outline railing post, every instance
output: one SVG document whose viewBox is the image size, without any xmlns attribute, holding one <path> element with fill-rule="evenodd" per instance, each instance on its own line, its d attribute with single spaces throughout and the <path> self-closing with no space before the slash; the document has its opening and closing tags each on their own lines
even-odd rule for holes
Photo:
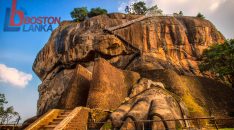
<svg viewBox="0 0 234 130">
<path fill-rule="evenodd" d="M 215 118 L 213 117 L 214 122 L 216 130 L 218 130 L 218 128 Z"/>
<path fill-rule="evenodd" d="M 200 123 L 198 118 L 196 118 L 196 121 L 198 125 L 198 129 L 202 129 L 200 127 Z"/>
<path fill-rule="evenodd" d="M 143 125 L 142 126 L 142 130 L 144 130 L 144 121 L 142 121 Z"/>
</svg>

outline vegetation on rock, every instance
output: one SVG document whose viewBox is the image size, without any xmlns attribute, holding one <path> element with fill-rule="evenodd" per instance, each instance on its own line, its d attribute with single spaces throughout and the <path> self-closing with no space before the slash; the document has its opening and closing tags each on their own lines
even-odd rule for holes
<svg viewBox="0 0 234 130">
<path fill-rule="evenodd" d="M 230 39 L 232 40 L 226 40 L 224 44 L 215 44 L 208 49 L 204 51 L 202 57 L 202 61 L 199 66 L 200 70 L 204 72 L 206 71 L 210 71 L 216 74 L 216 76 L 217 76 L 223 79 L 227 79 L 230 84 L 231 82 L 233 88 L 234 86 L 234 39 Z"/>
<path fill-rule="evenodd" d="M 88 12 L 87 7 L 82 7 L 78 8 L 74 8 L 74 10 L 70 13 L 72 18 L 75 20 L 73 21 L 84 21 L 86 18 L 88 14 Z"/>
<path fill-rule="evenodd" d="M 135 3 L 132 5 L 133 9 L 132 7 L 134 14 L 145 14 L 147 10 L 147 8 L 145 4 L 145 2 L 141 1 L 136 3 Z"/>
<path fill-rule="evenodd" d="M 180 10 L 179 15 L 183 16 L 183 11 L 181 11 Z"/>
<path fill-rule="evenodd" d="M 182 11 L 179 11 L 179 13 L 173 13 L 173 16 L 184 16 Z"/>
<path fill-rule="evenodd" d="M 87 7 L 81 7 L 79 8 L 74 8 L 74 10 L 70 13 L 72 18 L 75 20 L 73 21 L 79 21 L 79 22 L 83 21 L 87 18 L 89 18 L 103 14 L 107 14 L 107 10 L 105 9 L 99 8 L 101 7 L 93 8 L 92 8 L 90 12 L 88 11 Z"/>
<path fill-rule="evenodd" d="M 196 17 L 200 18 L 205 19 L 205 16 L 199 12 Z"/>
<path fill-rule="evenodd" d="M 91 17 L 89 18 L 96 16 L 104 14 L 107 14 L 107 10 L 105 9 L 99 8 L 101 7 L 96 7 L 98 8 L 92 8 L 90 12 L 88 13 L 88 17 Z"/>
<path fill-rule="evenodd" d="M 155 6 L 153 6 L 148 9 L 147 10 L 147 14 L 156 15 L 162 15 L 163 11 L 161 9 L 160 10 L 156 4 Z"/>
<path fill-rule="evenodd" d="M 134 14 L 141 15 L 151 13 L 149 14 L 156 15 L 162 15 L 163 10 L 162 12 L 161 8 L 160 10 L 157 5 L 155 5 L 149 8 L 147 8 L 145 2 L 141 1 L 134 3 L 131 5 L 129 6 L 131 7 L 127 6 L 126 5 L 125 12 L 129 14 Z"/>
</svg>

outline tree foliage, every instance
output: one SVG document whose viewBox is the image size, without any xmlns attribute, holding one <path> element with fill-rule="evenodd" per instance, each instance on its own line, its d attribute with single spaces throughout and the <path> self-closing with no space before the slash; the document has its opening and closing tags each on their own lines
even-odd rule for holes
<svg viewBox="0 0 234 130">
<path fill-rule="evenodd" d="M 132 7 L 134 15 L 135 14 L 141 15 L 146 13 L 147 9 L 145 2 L 141 1 L 138 2 L 134 3 L 133 3 Z"/>
<path fill-rule="evenodd" d="M 181 12 L 180 10 L 179 15 L 182 16 L 184 15 L 182 10 Z"/>
<path fill-rule="evenodd" d="M 178 12 L 180 13 L 173 13 L 173 16 L 183 16 L 183 12 L 181 11 Z"/>
<path fill-rule="evenodd" d="M 204 51 L 202 57 L 202 61 L 199 66 L 200 70 L 203 71 L 210 71 L 214 73 L 219 77 L 228 79 L 229 83 L 231 83 L 234 88 L 234 39 L 226 40 L 224 44 L 217 44 L 212 46 L 208 49 Z"/>
<path fill-rule="evenodd" d="M 152 15 L 157 16 L 162 15 L 163 11 L 161 9 L 160 10 L 156 4 L 155 6 L 153 6 L 147 9 L 147 13 L 148 15 Z"/>
<path fill-rule="evenodd" d="M 82 7 L 78 8 L 74 8 L 74 10 L 70 13 L 72 18 L 75 20 L 73 21 L 84 21 L 86 18 L 88 14 L 88 12 L 87 7 Z"/>
<path fill-rule="evenodd" d="M 87 7 L 81 7 L 79 8 L 74 8 L 74 10 L 70 13 L 71 17 L 75 20 L 73 21 L 79 21 L 79 22 L 83 21 L 87 18 L 89 18 L 103 14 L 107 14 L 108 13 L 106 9 L 103 9 L 99 7 L 95 8 L 92 8 L 90 12 L 88 11 Z"/>
<path fill-rule="evenodd" d="M 162 15 L 163 10 L 162 12 L 161 8 L 160 10 L 157 5 L 155 5 L 149 8 L 147 8 L 145 2 L 141 1 L 137 2 L 132 4 L 133 5 L 127 6 L 125 8 L 125 12 L 129 14 L 134 14 L 141 15 L 145 14 L 150 15 Z"/>
<path fill-rule="evenodd" d="M 99 8 L 101 7 L 96 7 L 98 8 L 92 8 L 90 12 L 88 13 L 88 17 L 91 17 L 89 18 L 96 16 L 104 14 L 107 14 L 107 10 L 105 9 Z"/>
<path fill-rule="evenodd" d="M 4 109 L 4 105 L 8 103 L 6 100 L 5 95 L 0 93 L 0 124 L 6 124 L 11 123 L 9 122 L 13 119 L 17 119 L 16 120 L 18 124 L 19 119 L 20 121 L 20 116 L 18 112 L 15 112 L 13 106 L 12 106 L 5 108 Z"/>
<path fill-rule="evenodd" d="M 200 18 L 205 19 L 205 16 L 199 12 L 196 17 Z"/>
</svg>

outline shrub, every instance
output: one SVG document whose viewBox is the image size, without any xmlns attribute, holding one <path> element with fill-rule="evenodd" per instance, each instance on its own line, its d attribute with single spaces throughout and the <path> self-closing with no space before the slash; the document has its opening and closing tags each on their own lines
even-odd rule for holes
<svg viewBox="0 0 234 130">
<path fill-rule="evenodd" d="M 90 12 L 88 13 L 88 17 L 91 17 L 89 18 L 96 16 L 104 14 L 107 14 L 107 10 L 105 9 L 103 9 L 99 7 L 97 8 L 92 8 Z"/>
<path fill-rule="evenodd" d="M 72 18 L 75 20 L 73 21 L 84 21 L 86 18 L 88 14 L 88 12 L 87 7 L 82 7 L 78 8 L 74 8 L 74 10 L 70 13 Z"/>
<path fill-rule="evenodd" d="M 200 18 L 205 19 L 205 16 L 199 12 L 196 17 Z"/>
</svg>

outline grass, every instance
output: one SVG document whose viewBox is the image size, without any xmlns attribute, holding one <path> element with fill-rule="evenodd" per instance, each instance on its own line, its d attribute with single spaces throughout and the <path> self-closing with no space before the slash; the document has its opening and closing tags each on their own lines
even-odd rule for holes
<svg viewBox="0 0 234 130">
<path fill-rule="evenodd" d="M 182 98 L 184 102 L 188 108 L 189 112 L 194 113 L 196 113 L 201 116 L 205 114 L 205 113 L 204 109 L 200 106 L 198 104 L 190 94 L 187 94 L 182 97 Z"/>
</svg>

